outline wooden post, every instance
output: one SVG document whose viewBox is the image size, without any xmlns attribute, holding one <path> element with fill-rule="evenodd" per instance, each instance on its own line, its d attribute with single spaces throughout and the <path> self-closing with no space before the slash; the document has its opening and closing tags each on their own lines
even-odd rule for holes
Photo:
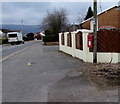
<svg viewBox="0 0 120 104">
<path fill-rule="evenodd" d="M 94 34 L 94 40 L 93 53 L 93 63 L 97 63 L 97 0 L 94 0 L 94 31 L 93 36 Z"/>
<path fill-rule="evenodd" d="M 75 31 L 75 23 L 73 23 L 73 31 Z"/>
<path fill-rule="evenodd" d="M 23 36 L 23 25 L 24 21 L 22 19 L 21 22 L 21 30 Z"/>
</svg>

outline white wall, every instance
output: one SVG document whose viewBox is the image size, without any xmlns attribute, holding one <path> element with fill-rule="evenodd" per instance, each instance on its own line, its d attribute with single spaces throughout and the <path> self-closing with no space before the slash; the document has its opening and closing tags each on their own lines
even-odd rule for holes
<svg viewBox="0 0 120 104">
<path fill-rule="evenodd" d="M 92 32 L 94 28 L 92 27 L 94 27 L 94 23 L 92 19 L 90 22 L 90 29 Z"/>
<path fill-rule="evenodd" d="M 92 18 L 90 21 L 90 30 L 93 31 L 94 31 L 94 20 Z M 99 30 L 98 25 L 98 17 L 97 20 L 97 32 Z"/>
<path fill-rule="evenodd" d="M 72 47 L 67 46 L 67 34 L 70 32 L 66 32 L 65 31 L 64 36 L 65 45 L 62 45 L 61 42 L 61 34 L 63 33 L 59 33 L 59 50 L 71 55 L 74 57 L 75 57 L 79 58 L 85 62 L 93 62 L 93 52 L 89 52 L 89 48 L 87 44 L 87 38 L 88 34 L 92 32 L 93 31 L 82 29 L 84 30 L 79 30 L 72 32 L 71 33 L 72 43 Z M 97 55 L 97 62 L 100 63 L 109 63 L 112 59 L 112 63 L 116 63 L 120 62 L 120 53 L 112 53 L 98 52 Z M 83 37 L 83 50 L 80 50 L 76 49 L 75 34 L 78 32 L 80 31 L 84 34 L 82 35 Z"/>
<path fill-rule="evenodd" d="M 1 38 L 6 35 L 0 30 L 0 38 Z"/>
<path fill-rule="evenodd" d="M 2 38 L 2 36 L 3 32 L 1 30 L 0 32 L 0 38 Z"/>
</svg>

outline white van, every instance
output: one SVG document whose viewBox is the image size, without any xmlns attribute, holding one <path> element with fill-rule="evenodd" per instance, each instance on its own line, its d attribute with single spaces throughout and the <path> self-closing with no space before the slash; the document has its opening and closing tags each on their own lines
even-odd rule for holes
<svg viewBox="0 0 120 104">
<path fill-rule="evenodd" d="M 24 42 L 23 38 L 22 33 L 18 32 L 10 32 L 8 33 L 7 34 L 8 42 L 12 44 L 11 45 L 15 44 L 24 43 Z"/>
</svg>

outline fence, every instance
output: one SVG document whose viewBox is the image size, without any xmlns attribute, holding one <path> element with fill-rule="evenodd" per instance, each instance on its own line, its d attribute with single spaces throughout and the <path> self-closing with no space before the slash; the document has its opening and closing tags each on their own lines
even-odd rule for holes
<svg viewBox="0 0 120 104">
<path fill-rule="evenodd" d="M 107 31 L 98 31 L 97 36 L 98 34 L 98 52 L 116 52 L 120 53 L 120 32 L 118 31 L 111 31 L 105 30 Z"/>
<path fill-rule="evenodd" d="M 74 57 L 80 58 L 81 59 L 86 62 L 93 62 L 93 49 L 88 47 L 88 35 L 93 32 L 92 31 L 83 29 L 84 30 L 80 30 L 69 33 L 70 32 L 60 33 L 59 34 L 59 50 L 71 55 Z M 116 63 L 120 62 L 120 57 L 119 59 L 120 53 L 119 41 L 120 39 L 120 33 L 117 31 L 111 31 L 113 32 L 107 31 L 99 31 L 98 34 L 98 48 L 97 57 L 98 55 L 97 61 L 101 63 L 110 63 L 108 62 L 112 61 L 112 63 Z"/>
</svg>

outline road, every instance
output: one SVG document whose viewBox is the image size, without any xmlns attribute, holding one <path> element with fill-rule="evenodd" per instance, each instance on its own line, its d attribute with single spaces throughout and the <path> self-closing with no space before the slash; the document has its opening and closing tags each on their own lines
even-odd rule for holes
<svg viewBox="0 0 120 104">
<path fill-rule="evenodd" d="M 40 42 L 36 42 L 38 43 L 31 43 L 32 47 L 28 48 L 23 51 L 8 58 L 2 62 L 2 101 L 5 102 L 117 102 L 118 100 L 118 91 L 117 89 L 105 90 L 99 89 L 92 85 L 87 79 L 82 76 L 81 75 L 77 70 L 78 69 L 84 65 L 81 61 L 71 57 L 70 56 L 60 52 L 58 52 L 58 46 L 45 46 Z M 28 65 L 28 63 L 31 63 L 31 66 Z"/>
<path fill-rule="evenodd" d="M 0 55 L 2 52 L 2 57 L 4 60 L 5 57 L 15 53 L 16 52 L 17 52 L 25 48 L 35 44 L 39 42 L 29 41 L 27 42 L 24 43 L 26 44 L 13 45 L 4 45 L 2 46 L 2 50 L 0 51 Z"/>
</svg>

